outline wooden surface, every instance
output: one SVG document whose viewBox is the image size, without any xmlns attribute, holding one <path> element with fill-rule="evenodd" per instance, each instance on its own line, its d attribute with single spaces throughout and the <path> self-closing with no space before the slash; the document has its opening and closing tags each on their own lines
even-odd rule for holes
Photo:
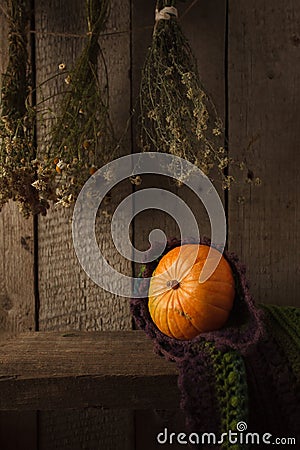
<svg viewBox="0 0 300 450">
<path fill-rule="evenodd" d="M 209 2 L 200 0 L 188 11 L 189 4 L 178 4 L 180 22 L 183 30 L 190 42 L 192 50 L 197 60 L 200 77 L 208 93 L 212 96 L 220 115 L 224 120 L 225 107 L 224 61 L 225 29 L 225 0 L 213 0 Z M 133 1 L 132 10 L 132 26 L 133 30 L 132 51 L 132 69 L 133 105 L 138 97 L 142 69 L 148 49 L 151 43 L 154 14 L 154 4 L 153 0 L 146 0 L 142 8 L 139 1 Z M 201 236 L 211 237 L 209 218 L 204 207 L 201 202 L 191 190 L 185 186 L 178 188 L 171 179 L 166 181 L 165 177 L 143 176 L 142 183 L 138 189 L 144 189 L 150 187 L 154 187 L 171 191 L 181 198 L 188 206 L 195 216 Z M 151 230 L 158 228 L 163 230 L 167 237 L 175 237 L 180 238 L 180 231 L 174 220 L 164 212 L 149 210 L 138 215 L 135 220 L 135 232 L 134 236 L 135 244 L 140 251 L 149 248 L 148 237 Z M 140 151 L 136 144 L 137 125 L 134 121 L 133 147 L 136 151 Z M 224 198 L 224 193 L 220 186 L 216 186 L 222 201 Z"/>
<path fill-rule="evenodd" d="M 193 51 L 197 60 L 200 77 L 209 94 L 211 94 L 221 116 L 224 120 L 225 108 L 224 59 L 225 35 L 225 1 L 221 0 L 199 0 L 185 16 L 186 9 L 192 3 L 182 4 L 178 3 L 179 16 L 183 31 L 189 40 Z M 141 8 L 141 1 L 132 1 L 132 71 L 133 105 L 138 97 L 141 73 L 148 47 L 151 43 L 154 14 L 154 2 L 150 0 L 144 1 Z M 210 226 L 209 219 L 204 207 L 194 193 L 187 187 L 176 187 L 163 177 L 142 176 L 142 183 L 137 189 L 144 189 L 151 187 L 169 190 L 182 199 L 192 211 L 198 224 L 200 235 L 210 237 Z M 164 212 L 149 210 L 138 215 L 135 219 L 134 224 L 135 228 L 134 243 L 139 250 L 145 250 L 149 247 L 148 236 L 152 229 L 160 229 L 164 231 L 167 237 L 175 237 L 180 238 L 180 231 L 174 220 Z M 162 425 L 154 411 L 145 412 L 141 415 L 136 412 L 136 438 L 142 448 L 146 450 L 154 448 L 154 433 Z M 169 412 L 168 417 L 170 429 L 180 428 L 185 429 L 184 419 L 178 422 L 178 411 Z M 136 145 L 135 136 L 138 131 L 136 121 L 134 121 L 133 138 L 133 147 L 135 151 L 139 151 Z M 222 200 L 224 199 L 222 190 L 218 189 Z M 148 439 L 145 438 L 145 429 L 148 429 Z M 137 265 L 136 274 L 138 273 L 139 265 Z"/>
<path fill-rule="evenodd" d="M 71 228 L 72 209 L 57 209 L 52 207 L 47 216 L 39 219 L 39 290 L 40 300 L 39 329 L 44 331 L 89 330 L 114 330 L 131 328 L 131 319 L 128 302 L 102 290 L 89 279 L 79 264 L 73 248 Z M 128 450 L 132 449 L 133 421 L 132 413 L 123 411 L 91 410 L 87 409 L 83 415 L 80 410 L 65 415 L 58 412 L 44 412 L 39 415 L 39 437 L 42 449 L 57 448 L 61 450 L 81 448 L 98 448 L 99 442 L 105 442 L 108 448 L 123 448 Z M 71 65 L 78 56 L 84 42 L 86 30 L 85 15 L 85 2 L 81 0 L 68 0 L 63 2 L 59 0 L 36 0 L 36 29 L 44 34 L 37 33 L 36 49 L 37 84 L 57 73 L 59 63 Z M 125 31 L 125 34 L 117 34 L 103 38 L 102 43 L 106 54 L 110 81 L 111 111 L 118 135 L 124 132 L 130 109 L 130 89 L 128 72 L 130 67 L 129 26 L 129 3 L 113 1 L 107 32 Z M 130 273 L 131 264 L 118 255 L 110 237 L 110 218 L 102 215 L 98 218 L 96 226 L 100 245 L 105 256 L 116 269 L 126 274 Z M 115 207 L 132 187 L 129 182 L 115 190 L 109 212 L 113 211 Z M 68 33 L 83 34 L 78 38 L 48 35 L 48 31 L 58 34 Z M 54 94 L 59 88 L 56 79 L 49 87 L 50 94 Z M 73 437 L 74 429 L 81 430 L 82 434 L 79 440 Z M 43 135 L 43 129 L 39 128 L 41 139 Z M 122 150 L 127 152 L 131 149 L 127 147 Z"/>
<path fill-rule="evenodd" d="M 189 7 L 193 2 L 185 4 L 182 8 L 182 18 L 181 22 L 183 30 L 190 43 L 193 52 L 197 60 L 200 79 L 202 83 L 215 105 L 219 115 L 225 125 L 225 87 L 225 51 L 226 0 L 198 0 L 190 10 Z M 208 214 L 202 203 L 190 189 L 186 187 L 178 188 L 178 195 L 189 205 L 195 216 L 199 227 L 200 236 L 211 237 L 211 226 Z M 225 208 L 225 194 L 220 183 L 213 183 Z"/>
<path fill-rule="evenodd" d="M 1 332 L 16 333 L 24 331 L 34 331 L 35 327 L 35 306 L 34 283 L 34 256 L 33 218 L 25 220 L 20 214 L 17 205 L 9 202 L 3 209 L 0 214 L 0 234 L 1 238 L 0 251 L 0 328 Z"/>
<path fill-rule="evenodd" d="M 300 248 L 300 185 L 299 168 L 300 162 L 298 125 L 300 113 L 300 15 L 299 0 L 280 1 L 256 0 L 250 3 L 245 0 L 229 0 L 229 128 L 230 134 L 229 139 L 231 155 L 235 158 L 245 158 L 255 177 L 261 177 L 262 185 L 258 187 L 243 183 L 232 190 L 229 199 L 229 249 L 237 252 L 246 265 L 251 284 L 251 290 L 257 301 L 276 304 L 300 306 Z M 238 202 L 238 197 L 244 197 L 242 204 Z"/>
<path fill-rule="evenodd" d="M 162 446 L 157 443 L 157 437 L 165 428 L 177 434 L 184 432 L 185 429 L 186 431 L 184 414 L 180 409 L 172 410 L 167 410 L 155 409 L 157 410 L 148 411 L 142 410 L 136 411 L 136 418 L 135 422 L 136 428 L 136 439 L 135 443 L 136 445 L 135 450 L 156 450 Z M 182 450 L 182 445 L 175 441 L 171 444 L 169 443 L 164 444 L 162 448 L 169 450 Z"/>
<path fill-rule="evenodd" d="M 128 302 L 101 289 L 85 274 L 78 261 L 73 247 L 71 223 L 73 209 L 56 208 L 52 207 L 46 217 L 39 218 L 39 271 L 40 305 L 39 323 L 41 330 L 64 330 L 71 329 L 90 330 L 131 329 L 131 320 Z M 110 90 L 112 115 L 119 137 L 125 130 L 130 108 L 130 90 L 128 73 L 130 65 L 129 54 L 129 5 L 116 3 L 112 8 L 112 14 L 106 32 L 128 31 L 124 34 L 103 37 L 110 80 Z M 50 30 L 56 33 L 86 33 L 86 25 L 81 1 L 65 1 L 62 9 L 61 1 L 55 0 L 50 2 L 40 0 L 36 7 L 36 30 Z M 37 70 L 38 84 L 56 73 L 61 62 L 70 65 L 82 47 L 85 38 L 68 38 L 37 33 Z M 109 217 L 99 216 L 96 226 L 101 251 L 115 269 L 126 274 L 131 274 L 131 264 L 118 254 L 111 239 L 110 224 L 111 214 L 122 198 L 126 197 L 131 189 L 131 185 L 128 180 L 121 186 L 115 189 L 109 207 Z M 49 93 L 53 95 L 58 89 L 59 80 L 54 80 L 48 87 Z M 39 129 L 42 137 L 44 129 Z M 123 144 L 128 146 L 128 140 Z M 128 147 L 122 150 L 128 152 Z"/>
<path fill-rule="evenodd" d="M 34 251 L 34 226 L 32 218 L 26 220 L 19 212 L 18 206 L 14 202 L 9 202 L 0 213 L 0 340 L 5 339 L 7 335 L 16 334 L 16 333 L 35 330 L 35 324 Z M 25 448 L 36 450 L 37 434 L 37 416 L 35 411 L 23 413 L 5 411 L 0 413 L 0 448 L 4 450 L 21 450 Z M 7 38 L 8 24 L 5 15 L 5 10 L 0 9 L 0 75 L 5 72 L 8 59 L 8 42 Z"/>
<path fill-rule="evenodd" d="M 300 41 L 299 24 L 300 6 L 298 0 L 255 0 L 250 4 L 244 0 L 200 0 L 196 3 L 190 0 L 180 5 L 180 18 L 185 8 L 195 5 L 181 21 L 197 59 L 203 83 L 215 101 L 221 114 L 228 112 L 230 154 L 237 159 L 245 157 L 255 176 L 263 179 L 260 188 L 243 183 L 232 188 L 228 196 L 228 245 L 246 264 L 252 292 L 259 302 L 300 305 L 299 292 L 299 161 L 297 123 L 299 115 L 299 57 Z M 4 333 L 34 330 L 34 263 L 33 244 L 38 241 L 38 264 L 40 305 L 39 324 L 41 330 L 53 331 L 131 329 L 131 319 L 127 302 L 104 292 L 90 281 L 78 265 L 71 242 L 71 210 L 51 210 L 46 218 L 39 218 L 38 235 L 34 236 L 33 221 L 23 221 L 15 205 L 8 205 L 0 215 L 0 326 L 3 343 Z M 86 408 L 82 410 L 42 412 L 37 422 L 34 415 L 0 413 L 0 448 L 8 450 L 8 442 L 18 448 L 17 437 L 27 428 L 23 442 L 38 442 L 39 450 L 53 450 L 105 449 L 146 450 L 158 448 L 152 443 L 155 432 L 165 421 L 158 420 L 153 411 L 134 414 L 124 410 L 102 410 Z M 141 68 L 151 37 L 154 4 L 151 0 L 120 2 L 114 1 L 109 30 L 122 33 L 103 38 L 109 69 L 113 118 L 118 134 L 122 134 L 132 106 L 136 102 Z M 55 73 L 60 62 L 71 64 L 83 43 L 82 38 L 49 35 L 48 33 L 81 33 L 84 29 L 84 0 L 35 0 L 37 36 L 37 82 L 41 81 Z M 149 231 L 154 227 L 163 228 L 167 234 L 177 234 L 177 227 L 164 213 L 144 213 L 136 220 L 133 238 L 139 249 L 146 249 Z M 118 255 L 110 238 L 110 215 L 96 223 L 101 248 L 113 266 L 124 273 L 131 274 L 132 264 Z M 170 187 L 190 205 L 198 220 L 201 234 L 209 234 L 209 225 L 203 209 L 188 190 Z M 109 214 L 131 190 L 131 185 L 125 184 L 116 189 L 110 204 Z M 5 26 L 2 12 L 0 18 L 0 68 L 5 68 Z M 123 147 L 125 154 L 135 149 L 136 122 L 132 123 L 131 136 L 127 135 Z M 229 7 L 229 25 L 227 37 L 225 27 L 225 5 Z M 15 430 L 15 442 L 7 431 L 7 441 L 2 440 L 4 429 Z M 140 187 L 158 186 L 157 180 L 147 179 Z M 171 414 L 167 422 L 171 428 L 177 419 Z M 56 92 L 58 86 L 54 82 L 49 88 L 51 93 Z M 41 142 L 44 130 L 38 129 Z M 134 438 L 134 421 L 138 429 Z"/>
<path fill-rule="evenodd" d="M 34 249 L 33 218 L 25 220 L 19 212 L 18 207 L 15 203 L 9 202 L 0 213 L 0 332 L 7 332 L 12 333 L 17 332 L 35 330 L 35 307 L 34 284 Z M 0 74 L 5 72 L 8 59 L 8 25 L 5 16 L 5 10 L 0 9 Z"/>
<path fill-rule="evenodd" d="M 127 410 L 120 410 L 117 416 L 114 410 L 105 410 L 105 418 L 101 414 L 101 410 L 96 409 L 67 410 L 51 411 L 46 414 L 41 414 L 40 421 L 39 450 L 113 450 L 134 449 L 134 440 L 132 424 L 131 425 L 132 417 Z M 103 420 L 106 425 L 105 432 L 101 431 L 103 428 Z"/>
<path fill-rule="evenodd" d="M 4 450 L 38 450 L 37 429 L 37 415 L 35 411 L 0 411 L 0 448 Z"/>
<path fill-rule="evenodd" d="M 139 409 L 179 407 L 179 391 L 177 387 L 177 370 L 175 365 L 154 354 L 152 342 L 141 331 L 113 332 L 49 333 L 42 332 L 23 334 L 2 343 L 0 347 L 0 410 L 43 410 L 92 407 L 109 408 Z"/>
<path fill-rule="evenodd" d="M 138 138 L 139 94 L 142 69 L 144 64 L 148 49 L 151 43 L 154 21 L 154 10 L 155 6 L 153 0 L 148 0 L 144 1 L 142 7 L 140 1 L 136 0 L 132 0 L 132 58 L 131 62 L 132 68 L 132 104 L 135 109 L 135 113 L 132 124 L 132 147 L 134 152 L 140 152 L 141 150 L 138 145 Z M 149 249 L 149 242 L 148 238 L 151 230 L 158 229 L 162 230 L 168 236 L 178 236 L 179 232 L 178 228 L 174 219 L 162 211 L 149 209 L 137 215 L 134 220 L 134 226 L 135 232 L 133 237 L 135 246 L 138 250 L 143 251 Z M 167 189 L 176 194 L 176 187 L 163 177 L 151 175 L 142 175 L 142 182 L 140 186 L 135 186 L 135 191 L 155 187 L 161 189 Z M 135 264 L 135 276 L 139 274 L 140 264 Z"/>
</svg>

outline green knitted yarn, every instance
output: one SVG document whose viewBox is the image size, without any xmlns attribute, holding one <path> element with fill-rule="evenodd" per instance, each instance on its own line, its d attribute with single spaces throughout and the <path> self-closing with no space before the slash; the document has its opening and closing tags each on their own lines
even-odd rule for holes
<svg viewBox="0 0 300 450">
<path fill-rule="evenodd" d="M 217 350 L 214 344 L 210 342 L 205 342 L 205 348 L 210 356 L 212 362 L 215 378 L 215 394 L 217 398 L 217 403 L 219 407 L 220 423 L 220 432 L 225 434 L 229 430 L 236 430 L 238 422 L 243 421 L 247 423 L 248 415 L 248 395 L 246 371 L 242 356 L 237 351 L 231 350 L 223 352 Z M 244 445 L 230 444 L 225 441 L 221 448 L 235 450 L 245 449 L 249 447 Z"/>
<path fill-rule="evenodd" d="M 260 306 L 264 311 L 268 321 L 269 328 L 277 343 L 282 349 L 286 355 L 287 358 L 298 383 L 300 383 L 300 332 L 299 334 L 300 326 L 300 309 L 298 308 L 287 306 L 282 306 L 261 304 Z"/>
<path fill-rule="evenodd" d="M 249 439 L 243 434 L 239 435 L 239 444 L 234 444 L 217 442 L 213 448 L 220 448 L 228 450 L 238 450 L 262 448 L 262 440 L 257 447 L 251 435 L 261 438 L 266 432 L 275 438 L 288 436 L 300 443 L 300 308 L 254 304 L 250 293 L 245 275 L 245 269 L 234 255 L 226 254 L 235 271 L 237 288 L 236 293 L 236 308 L 232 310 L 231 317 L 224 329 L 202 334 L 192 341 L 180 341 L 163 335 L 152 322 L 145 299 L 132 299 L 131 308 L 138 325 L 154 340 L 157 352 L 171 361 L 176 361 L 179 370 L 178 385 L 181 392 L 181 407 L 185 413 L 187 430 L 201 435 L 211 433 L 221 437 L 221 433 L 237 432 L 237 422 L 245 422 L 246 428 L 250 434 Z M 146 282 L 139 287 L 141 293 L 147 284 L 146 277 L 151 277 L 156 266 L 156 262 L 142 266 L 141 274 Z M 171 240 L 168 249 L 178 245 L 178 241 Z M 248 446 L 240 442 L 251 442 Z"/>
</svg>

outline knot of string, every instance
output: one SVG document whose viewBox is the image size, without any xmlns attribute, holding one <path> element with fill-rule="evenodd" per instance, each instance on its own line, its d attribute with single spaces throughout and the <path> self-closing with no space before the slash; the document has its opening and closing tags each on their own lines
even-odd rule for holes
<svg viewBox="0 0 300 450">
<path fill-rule="evenodd" d="M 153 32 L 154 35 L 155 33 L 157 26 L 160 20 L 169 20 L 172 18 L 178 18 L 178 13 L 177 9 L 173 6 L 167 6 L 160 10 L 159 11 L 156 7 L 155 14 L 155 24 Z"/>
<path fill-rule="evenodd" d="M 161 20 L 170 20 L 171 17 L 175 17 L 178 18 L 178 13 L 177 9 L 173 6 L 167 6 L 160 10 L 156 9 L 155 14 L 155 22 L 157 22 Z"/>
</svg>

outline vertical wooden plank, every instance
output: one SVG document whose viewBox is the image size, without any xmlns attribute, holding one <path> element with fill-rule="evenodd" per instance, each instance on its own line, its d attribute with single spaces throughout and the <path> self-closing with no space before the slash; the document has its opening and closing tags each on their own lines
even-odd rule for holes
<svg viewBox="0 0 300 450">
<path fill-rule="evenodd" d="M 216 107 L 219 116 L 225 125 L 225 37 L 226 15 L 226 0 L 213 0 L 208 2 L 204 0 L 200 0 L 193 5 L 192 2 L 188 2 L 182 9 L 181 15 L 182 17 L 181 23 L 185 34 L 189 40 L 190 44 L 198 63 L 199 76 L 206 91 L 211 98 Z M 200 200 L 187 188 L 178 189 L 178 193 L 181 197 L 191 208 L 196 218 L 201 236 L 211 237 L 211 225 L 206 211 Z M 225 195 L 220 182 L 213 182 L 214 186 L 218 193 L 224 206 L 225 199 Z"/>
<path fill-rule="evenodd" d="M 42 450 L 108 450 L 124 449 L 129 450 L 134 450 L 133 438 L 134 440 L 131 415 L 125 409 L 117 412 L 110 410 L 103 411 L 96 409 L 84 409 L 76 411 L 69 410 L 65 411 L 54 411 L 41 414 L 40 423 L 40 432 L 39 449 Z"/>
<path fill-rule="evenodd" d="M 36 416 L 36 412 L 27 411 L 25 412 L 8 411 L 0 413 L 0 448 L 4 450 L 22 450 L 26 449 L 31 450 L 37 450 L 37 435 Z"/>
<path fill-rule="evenodd" d="M 224 66 L 225 32 L 225 0 L 212 0 L 208 2 L 204 0 L 199 0 L 185 15 L 185 9 L 192 5 L 190 1 L 183 5 L 178 1 L 179 16 L 183 30 L 189 41 L 198 62 L 199 73 L 203 84 L 215 103 L 220 117 L 224 118 L 225 100 Z M 144 1 L 142 6 L 138 0 L 132 0 L 132 60 L 133 104 L 135 104 L 139 91 L 141 72 L 148 48 L 150 44 L 154 22 L 154 16 L 155 2 L 151 0 Z M 185 432 L 184 417 L 177 411 L 163 412 L 169 421 L 164 421 L 153 411 L 144 412 L 136 411 L 136 450 L 152 449 L 157 448 L 156 436 L 167 423 L 170 430 L 174 431 L 179 430 Z M 179 230 L 174 221 L 163 212 L 151 210 L 140 214 L 135 218 L 135 245 L 140 250 L 145 250 L 149 247 L 148 238 L 149 232 L 156 228 L 162 229 L 168 237 L 180 237 Z M 160 177 L 142 176 L 143 182 L 139 188 L 144 189 L 148 187 L 153 187 L 170 190 L 180 197 L 191 209 L 196 218 L 201 236 L 210 236 L 210 224 L 206 211 L 198 198 L 186 187 L 179 188 L 171 185 Z M 133 129 L 133 143 L 137 132 L 136 123 Z M 216 185 L 218 191 L 222 200 L 224 199 L 222 190 Z M 137 151 L 136 144 L 132 147 Z"/>
<path fill-rule="evenodd" d="M 91 281 L 83 271 L 77 260 L 73 247 L 71 232 L 72 209 L 51 208 L 46 218 L 41 217 L 39 223 L 39 247 L 40 325 L 41 329 L 85 329 L 89 330 L 102 329 L 123 329 L 130 328 L 131 322 L 128 302 L 102 290 Z M 119 136 L 124 132 L 130 109 L 129 100 L 129 5 L 112 2 L 112 16 L 107 31 L 114 34 L 103 38 L 103 47 L 106 54 L 109 74 L 112 118 L 117 125 L 117 132 Z M 85 38 L 75 38 L 37 33 L 37 72 L 38 84 L 57 72 L 58 65 L 62 62 L 70 66 L 79 53 Z M 80 33 L 84 36 L 86 29 L 84 10 L 80 1 L 62 3 L 57 0 L 51 3 L 43 1 L 37 2 L 36 30 L 54 33 Z M 99 244 L 103 252 L 115 269 L 128 274 L 131 270 L 131 262 L 124 261 L 116 251 L 110 236 L 110 218 L 102 215 L 97 224 L 99 232 Z M 131 190 L 131 184 L 127 182 L 113 192 L 109 212 L 113 212 L 114 208 Z M 57 92 L 59 81 L 53 79 L 52 83 L 47 84 L 50 96 Z M 128 138 L 123 151 L 129 152 Z M 40 138 L 44 135 L 40 129 Z M 119 35 L 118 31 L 126 32 Z"/>
<path fill-rule="evenodd" d="M 164 432 L 166 427 L 169 433 L 176 433 L 176 435 L 185 432 L 184 416 L 180 410 L 173 411 L 159 410 L 155 410 L 149 411 L 145 410 L 136 412 L 136 419 L 135 423 L 136 427 L 136 445 L 135 450 L 155 450 L 161 447 L 168 450 L 178 450 L 182 449 L 182 445 L 175 441 L 171 443 L 160 444 L 157 439 L 159 434 Z M 164 439 L 161 435 L 160 439 Z"/>
<path fill-rule="evenodd" d="M 34 260 L 33 249 L 34 245 L 33 226 L 33 218 L 25 219 L 20 213 L 16 204 L 9 202 L 0 213 L 0 313 L 0 332 L 8 332 L 13 333 L 23 331 L 29 331 L 34 330 L 35 326 L 34 271 Z M 0 9 L 0 40 L 1 44 L 0 65 L 0 74 L 5 72 L 8 59 L 8 26 L 7 19 L 5 15 L 5 8 Z"/>
<path fill-rule="evenodd" d="M 78 262 L 73 248 L 71 228 L 72 209 L 52 208 L 46 217 L 39 220 L 39 246 L 40 330 L 114 330 L 131 328 L 131 319 L 128 300 L 113 295 L 101 289 L 92 282 L 84 272 Z M 88 410 L 81 411 L 40 413 L 40 449 L 78 449 L 87 448 L 91 450 L 100 448 L 113 449 L 117 448 L 132 449 L 133 423 L 132 413 L 124 411 Z M 59 63 L 72 64 L 82 48 L 86 31 L 85 1 L 36 0 L 37 54 L 37 76 L 38 84 L 56 73 Z M 129 2 L 118 2 L 114 0 L 111 5 L 111 13 L 107 30 L 108 35 L 102 38 L 103 47 L 107 62 L 109 75 L 112 119 L 117 126 L 116 132 L 120 137 L 125 130 L 130 108 L 130 84 L 129 80 L 130 54 L 130 15 Z M 107 217 L 101 214 L 96 224 L 96 231 L 101 250 L 114 268 L 127 275 L 131 273 L 131 263 L 123 259 L 117 252 L 112 242 L 110 228 L 111 214 L 120 201 L 131 192 L 131 185 L 129 181 L 113 191 Z M 54 80 L 48 86 L 48 94 L 53 95 L 58 89 L 58 81 Z M 82 38 L 60 36 L 64 33 L 82 34 Z M 124 142 L 124 152 L 130 152 L 128 137 Z M 44 129 L 40 128 L 38 136 L 42 139 Z M 51 106 L 55 106 L 53 98 Z"/>
<path fill-rule="evenodd" d="M 138 136 L 139 94 L 142 70 L 147 54 L 148 49 L 151 44 L 154 23 L 155 11 L 155 2 L 151 0 L 144 1 L 142 5 L 138 0 L 132 0 L 132 59 L 131 63 L 132 71 L 132 103 L 135 109 L 135 116 L 132 125 L 132 130 L 133 152 L 140 152 L 141 150 L 138 146 Z M 151 230 L 160 229 L 164 231 L 167 237 L 179 235 L 179 231 L 175 221 L 165 213 L 159 210 L 154 211 L 152 209 L 144 211 L 136 216 L 134 220 L 135 233 L 134 234 L 134 244 L 137 249 L 141 251 L 146 251 L 149 247 L 148 237 Z M 161 189 L 167 189 L 175 193 L 177 188 L 164 179 L 164 177 L 149 175 L 143 175 L 141 185 L 135 188 L 136 190 L 154 187 Z M 135 265 L 136 275 L 138 274 L 140 265 Z"/>
<path fill-rule="evenodd" d="M 190 42 L 193 51 L 197 59 L 200 77 L 207 91 L 211 96 L 217 108 L 220 117 L 224 119 L 225 95 L 224 74 L 225 0 L 216 0 L 208 2 L 200 0 L 185 14 L 191 4 L 183 5 L 178 1 L 179 17 L 183 30 Z M 143 8 L 137 0 L 132 2 L 133 37 L 132 66 L 133 88 L 133 103 L 134 105 L 138 96 L 141 77 L 141 71 L 146 57 L 147 49 L 150 45 L 154 22 L 154 16 L 155 2 L 149 0 L 143 3 Z M 138 249 L 145 250 L 148 246 L 148 236 L 150 231 L 155 228 L 163 229 L 168 237 L 180 237 L 178 228 L 174 220 L 162 212 L 149 210 L 142 213 L 135 218 L 135 242 Z M 155 187 L 172 191 L 181 198 L 191 209 L 196 219 L 202 236 L 210 236 L 210 222 L 205 209 L 200 200 L 185 186 L 179 188 L 158 177 L 144 177 L 140 188 Z M 220 186 L 215 185 L 222 200 L 224 194 Z M 133 132 L 133 139 L 137 131 L 136 123 Z M 134 150 L 139 150 L 134 144 Z"/>
<path fill-rule="evenodd" d="M 34 286 L 34 265 L 33 250 L 34 246 L 33 223 L 33 218 L 24 219 L 20 213 L 16 204 L 10 203 L 3 208 L 0 214 L 0 263 L 1 267 L 0 278 L 0 332 L 16 333 L 23 331 L 34 331 L 35 327 L 35 309 Z"/>
<path fill-rule="evenodd" d="M 35 327 L 34 267 L 34 230 L 32 217 L 26 220 L 20 213 L 17 205 L 10 201 L 0 213 L 0 340 L 4 340 L 6 336 L 24 331 L 34 331 Z M 7 450 L 20 450 L 25 448 L 36 449 L 37 430 L 36 425 L 36 412 L 22 412 L 9 411 L 0 413 L 0 448 Z M 5 72 L 8 59 L 8 25 L 5 5 L 0 10 L 0 74 Z"/>
<path fill-rule="evenodd" d="M 300 279 L 299 274 L 300 214 L 299 201 L 300 195 L 299 172 L 300 155 L 299 151 L 300 139 L 297 125 L 300 112 L 300 67 L 299 44 L 300 4 L 297 0 L 278 1 L 256 0 L 251 3 L 251 9 L 247 1 L 229 0 L 229 113 L 230 151 L 233 158 L 244 158 L 256 177 L 261 178 L 262 183 L 260 187 L 244 183 L 232 189 L 229 200 L 229 248 L 237 252 L 247 266 L 252 290 L 257 301 L 261 302 L 300 306 L 299 300 Z"/>
</svg>

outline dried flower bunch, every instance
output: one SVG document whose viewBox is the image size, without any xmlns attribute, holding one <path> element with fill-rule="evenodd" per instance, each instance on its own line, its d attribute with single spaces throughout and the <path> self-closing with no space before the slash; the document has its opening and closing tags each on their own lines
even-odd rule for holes
<svg viewBox="0 0 300 450">
<path fill-rule="evenodd" d="M 6 71 L 2 76 L 1 89 L 0 147 L 0 209 L 11 199 L 17 201 L 25 215 L 40 213 L 46 213 L 46 202 L 39 198 L 39 193 L 32 184 L 35 180 L 37 166 L 35 140 L 35 113 L 28 103 L 30 92 L 30 78 L 27 47 L 27 36 L 29 21 L 30 2 L 26 0 L 7 0 L 7 14 L 9 18 L 9 38 L 8 63 Z"/>
<path fill-rule="evenodd" d="M 69 71 L 63 62 L 59 64 L 57 73 L 51 78 L 64 76 L 63 87 L 57 109 L 47 106 L 47 100 L 43 95 L 43 89 L 50 80 L 46 80 L 37 88 L 42 97 L 38 105 L 31 104 L 34 88 L 31 84 L 30 67 L 27 48 L 28 41 L 30 0 L 7 0 L 7 14 L 9 18 L 9 60 L 6 72 L 2 77 L 0 135 L 0 208 L 11 199 L 17 201 L 25 215 L 45 213 L 51 201 L 69 207 L 75 200 L 86 180 L 100 167 L 114 157 L 118 148 L 109 115 L 108 75 L 105 60 L 99 42 L 99 38 L 105 27 L 109 12 L 110 0 L 86 0 L 87 32 L 87 41 L 73 68 Z M 37 120 L 48 131 L 41 146 L 37 149 L 36 140 L 36 124 Z"/>
<path fill-rule="evenodd" d="M 42 90 L 49 80 L 45 80 L 38 88 L 41 93 L 39 105 L 32 104 L 35 86 L 31 86 L 31 78 L 28 60 L 28 44 L 30 0 L 6 0 L 9 19 L 9 59 L 6 73 L 2 76 L 0 134 L 0 209 L 10 199 L 18 201 L 25 215 L 45 213 L 51 201 L 64 206 L 70 206 L 76 199 L 84 183 L 97 169 L 118 156 L 117 151 L 120 147 L 115 138 L 109 115 L 108 73 L 99 40 L 100 34 L 104 31 L 109 12 L 110 0 L 85 0 L 87 13 L 87 40 L 83 50 L 74 67 L 69 70 L 62 60 L 58 65 L 58 72 L 51 77 L 64 77 L 63 87 L 57 107 L 45 107 Z M 234 178 L 228 174 L 228 165 L 239 163 L 230 159 L 226 148 L 222 123 L 210 98 L 205 91 L 200 80 L 195 59 L 188 43 L 182 32 L 176 16 L 176 0 L 157 0 L 157 16 L 152 43 L 143 69 L 140 93 L 140 126 L 139 143 L 143 151 L 162 151 L 181 157 L 200 167 L 205 174 L 218 173 L 224 189 L 229 188 Z M 36 121 L 42 124 L 47 131 L 38 149 L 36 142 Z M 184 182 L 180 167 L 175 167 L 178 185 Z M 247 180 L 259 185 L 260 181 L 248 170 Z M 141 177 L 132 177 L 131 182 L 136 185 L 141 184 Z M 247 168 L 242 162 L 241 169 Z"/>
<path fill-rule="evenodd" d="M 229 188 L 234 177 L 226 175 L 226 169 L 231 161 L 224 146 L 224 132 L 221 120 L 218 116 L 214 105 L 202 86 L 197 69 L 197 64 L 187 40 L 183 34 L 176 16 L 176 0 L 157 0 L 157 18 L 154 30 L 152 43 L 143 69 L 140 93 L 140 107 L 141 111 L 140 124 L 140 145 L 143 151 L 159 151 L 166 152 L 191 161 L 207 175 L 216 167 L 224 188 Z M 160 18 L 162 13 L 165 18 Z M 169 7 L 167 11 L 163 9 Z"/>
<path fill-rule="evenodd" d="M 116 147 L 112 125 L 109 116 L 108 76 L 104 57 L 98 41 L 101 32 L 103 32 L 109 11 L 109 0 L 86 0 L 87 14 L 87 42 L 80 57 L 72 70 L 68 71 L 64 63 L 59 64 L 58 70 L 64 77 L 66 89 L 62 97 L 59 109 L 56 113 L 48 136 L 44 159 L 41 158 L 40 166 L 38 170 L 38 179 L 35 184 L 43 198 L 54 201 L 65 206 L 71 205 L 77 197 L 84 183 L 99 168 L 113 158 Z M 99 58 L 102 64 L 104 80 L 100 81 L 98 77 Z"/>
</svg>

